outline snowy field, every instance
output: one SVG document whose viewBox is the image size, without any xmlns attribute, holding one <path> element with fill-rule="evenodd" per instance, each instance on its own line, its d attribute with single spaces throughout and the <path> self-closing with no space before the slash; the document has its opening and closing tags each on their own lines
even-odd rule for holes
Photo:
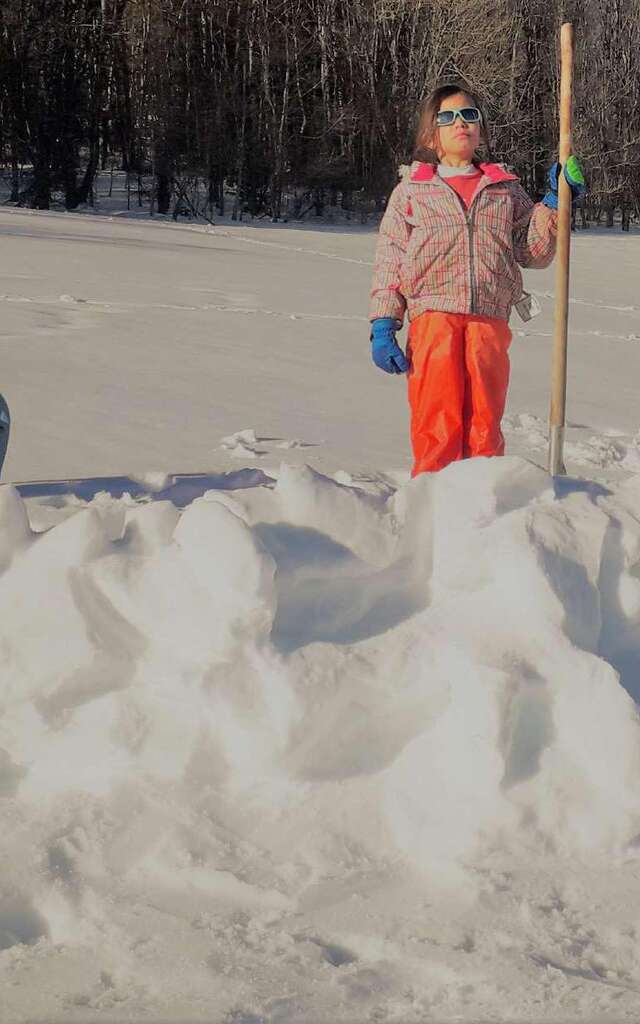
<svg viewBox="0 0 640 1024">
<path fill-rule="evenodd" d="M 128 1020 L 168 1024 L 423 1024 L 427 1022 L 636 1022 L 640 1016 L 640 637 L 640 235 L 597 230 L 574 236 L 566 477 L 554 484 L 544 472 L 554 269 L 526 274 L 544 312 L 526 326 L 515 318 L 506 459 L 468 461 L 410 483 L 404 381 L 381 374 L 369 361 L 366 315 L 374 230 L 240 224 L 208 227 L 137 218 L 0 210 L 1 389 L 12 411 L 12 438 L 0 489 L 0 1018 L 4 1024 L 119 1024 Z"/>
</svg>

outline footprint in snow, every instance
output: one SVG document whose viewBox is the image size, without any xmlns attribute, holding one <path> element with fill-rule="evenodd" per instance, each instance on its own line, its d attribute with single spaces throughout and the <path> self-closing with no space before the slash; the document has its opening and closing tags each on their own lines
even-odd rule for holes
<svg viewBox="0 0 640 1024">
<path fill-rule="evenodd" d="M 357 962 L 358 958 L 355 953 L 351 951 L 347 948 L 338 944 L 325 942 L 317 937 L 300 934 L 292 936 L 300 944 L 308 944 L 319 948 L 324 961 L 332 966 L 337 968 Z"/>
</svg>

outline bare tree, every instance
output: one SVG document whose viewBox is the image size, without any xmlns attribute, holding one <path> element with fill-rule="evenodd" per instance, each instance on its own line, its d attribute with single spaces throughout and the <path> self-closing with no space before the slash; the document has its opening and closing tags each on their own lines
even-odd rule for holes
<svg viewBox="0 0 640 1024">
<path fill-rule="evenodd" d="M 627 228 L 640 204 L 640 5 L 634 0 L 534 0 L 21 0 L 0 6 L 0 151 L 11 182 L 11 201 L 46 207 L 53 199 L 73 207 L 90 199 L 98 168 L 116 159 L 128 176 L 137 175 L 140 203 L 151 174 L 151 209 L 166 213 L 182 206 L 210 217 L 224 212 L 225 190 L 234 190 L 233 215 L 296 216 L 340 203 L 348 214 L 356 203 L 381 205 L 396 179 L 398 165 L 410 159 L 416 107 L 428 91 L 443 80 L 462 79 L 484 96 L 493 126 L 491 154 L 515 167 L 532 193 L 541 194 L 557 145 L 558 27 L 569 16 L 576 24 L 575 139 L 591 185 L 582 220 L 620 217 Z"/>
</svg>

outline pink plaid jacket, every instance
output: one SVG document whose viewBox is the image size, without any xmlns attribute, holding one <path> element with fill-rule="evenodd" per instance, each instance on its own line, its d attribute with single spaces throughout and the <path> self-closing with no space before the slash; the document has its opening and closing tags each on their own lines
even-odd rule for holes
<svg viewBox="0 0 640 1024">
<path fill-rule="evenodd" d="M 376 251 L 369 318 L 392 317 L 403 322 L 405 311 L 411 321 L 427 310 L 478 314 L 508 320 L 512 306 L 522 295 L 522 276 L 519 267 L 545 268 L 553 261 L 556 243 L 557 213 L 540 203 L 534 204 L 515 177 L 498 164 L 480 164 L 483 173 L 468 211 L 453 188 L 437 175 L 435 166 L 414 162 L 408 178 L 396 185 L 381 223 Z"/>
</svg>

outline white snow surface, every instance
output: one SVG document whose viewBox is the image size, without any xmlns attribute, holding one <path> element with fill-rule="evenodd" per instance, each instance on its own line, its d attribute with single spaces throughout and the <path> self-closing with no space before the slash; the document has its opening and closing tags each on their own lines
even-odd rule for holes
<svg viewBox="0 0 640 1024">
<path fill-rule="evenodd" d="M 0 494 L 0 1013 L 3 1024 L 136 1021 L 223 1024 L 638 1021 L 640 1002 L 640 446 L 637 382 L 640 369 L 639 237 L 595 231 L 574 238 L 567 477 L 552 481 L 544 470 L 553 272 L 526 275 L 544 307 L 542 317 L 515 330 L 506 458 L 470 460 L 410 481 L 403 384 L 369 365 L 365 302 L 375 236 L 370 230 L 310 230 L 227 224 L 212 228 L 3 210 L 0 214 L 3 391 L 12 411 L 12 436 Z"/>
</svg>

